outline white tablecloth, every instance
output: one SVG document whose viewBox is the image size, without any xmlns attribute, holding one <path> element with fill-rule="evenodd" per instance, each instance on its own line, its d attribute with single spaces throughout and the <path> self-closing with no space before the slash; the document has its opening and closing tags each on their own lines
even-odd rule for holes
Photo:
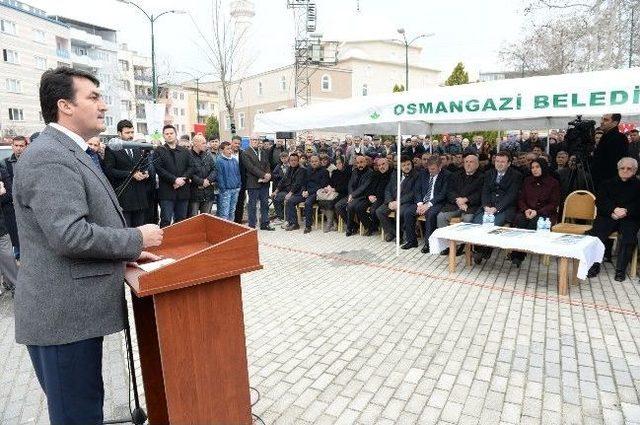
<svg viewBox="0 0 640 425">
<path fill-rule="evenodd" d="M 602 262 L 605 247 L 597 237 L 583 235 L 573 235 L 551 232 L 539 232 L 522 229 L 495 227 L 488 227 L 476 224 L 464 223 L 459 223 L 444 228 L 440 228 L 433 232 L 429 239 L 430 253 L 436 255 L 449 246 L 449 240 L 512 250 L 521 250 L 543 255 L 571 258 L 579 260 L 579 265 L 577 273 L 578 278 L 585 279 L 589 268 L 596 262 Z"/>
</svg>

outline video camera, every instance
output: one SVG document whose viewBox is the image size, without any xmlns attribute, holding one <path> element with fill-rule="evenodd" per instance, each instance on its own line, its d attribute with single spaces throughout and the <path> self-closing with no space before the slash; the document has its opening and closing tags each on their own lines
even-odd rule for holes
<svg viewBox="0 0 640 425">
<path fill-rule="evenodd" d="M 593 120 L 582 120 L 582 116 L 578 115 L 575 120 L 568 122 L 569 127 L 566 132 L 564 139 L 569 155 L 575 155 L 578 161 L 585 160 L 593 150 L 595 146 L 595 128 L 596 122 Z"/>
</svg>

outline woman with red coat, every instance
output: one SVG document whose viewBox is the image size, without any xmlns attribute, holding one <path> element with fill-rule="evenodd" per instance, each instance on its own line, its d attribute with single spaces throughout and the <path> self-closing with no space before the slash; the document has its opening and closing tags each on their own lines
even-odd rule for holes
<svg viewBox="0 0 640 425">
<path fill-rule="evenodd" d="M 530 165 L 531 174 L 525 178 L 522 186 L 518 203 L 518 210 L 513 222 L 514 227 L 535 230 L 537 227 L 537 222 L 540 217 L 549 218 L 553 226 L 557 222 L 561 191 L 559 182 L 551 173 L 547 161 L 543 158 L 539 158 L 532 161 Z M 511 262 L 519 268 L 526 255 L 524 252 L 514 252 L 511 253 Z"/>
</svg>

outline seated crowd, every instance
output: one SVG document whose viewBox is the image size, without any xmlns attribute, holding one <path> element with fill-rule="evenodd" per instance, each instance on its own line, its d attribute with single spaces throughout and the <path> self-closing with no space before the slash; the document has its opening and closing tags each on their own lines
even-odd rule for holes
<svg viewBox="0 0 640 425">
<path fill-rule="evenodd" d="M 100 165 L 118 193 L 127 224 L 132 227 L 147 223 L 159 223 L 164 226 L 201 213 L 215 213 L 221 218 L 242 223 L 246 206 L 249 227 L 271 231 L 276 224 L 291 232 L 302 228 L 305 234 L 312 231 L 316 213 L 324 218 L 324 232 L 342 230 L 348 237 L 359 232 L 368 237 L 382 229 L 385 241 L 390 242 L 399 237 L 405 250 L 419 247 L 418 234 L 422 236 L 421 252 L 430 252 L 428 239 L 435 229 L 449 225 L 452 219 L 481 224 L 485 214 L 491 214 L 496 224 L 535 230 L 539 217 L 548 218 L 552 224 L 558 223 L 565 197 L 575 189 L 595 187 L 597 216 L 589 233 L 605 243 L 605 261 L 611 261 L 612 243 L 611 234 L 617 231 L 618 239 L 615 280 L 624 281 L 626 270 L 638 242 L 640 223 L 640 181 L 637 177 L 640 142 L 637 130 L 632 130 L 625 136 L 618 131 L 619 113 L 602 116 L 601 124 L 595 135 L 595 148 L 587 160 L 570 151 L 561 132 L 553 132 L 543 141 L 535 134 L 498 138 L 491 146 L 478 134 L 470 141 L 460 135 L 435 137 L 413 136 L 402 142 L 400 169 L 396 169 L 397 151 L 395 142 L 369 136 L 326 140 L 309 137 L 287 144 L 279 138 L 273 142 L 252 136 L 246 149 L 240 149 L 241 137 L 234 136 L 230 142 L 208 141 L 201 135 L 177 137 L 175 128 L 169 124 L 163 129 L 164 143 L 148 155 L 147 161 L 141 161 L 143 154 L 139 149 L 111 151 L 95 137 L 87 143 L 100 155 Z M 19 245 L 11 201 L 11 168 L 27 145 L 26 137 L 15 137 L 12 142 L 14 154 L 0 166 L 0 175 L 8 193 L 3 198 L 4 235 L 9 233 L 14 252 L 19 256 Z M 117 126 L 119 138 L 133 141 L 133 124 L 124 119 Z M 491 248 L 476 247 L 473 256 L 477 264 L 490 257 Z M 518 268 L 526 256 L 521 252 L 511 252 L 510 259 Z M 589 277 L 597 276 L 602 265 L 596 263 L 589 272 Z M 270 217 L 270 203 L 274 204 L 275 218 Z M 400 220 L 400 235 L 396 235 L 396 220 Z M 140 161 L 144 165 L 134 172 L 134 165 Z M 400 195 L 397 191 L 398 172 L 400 176 Z"/>
</svg>

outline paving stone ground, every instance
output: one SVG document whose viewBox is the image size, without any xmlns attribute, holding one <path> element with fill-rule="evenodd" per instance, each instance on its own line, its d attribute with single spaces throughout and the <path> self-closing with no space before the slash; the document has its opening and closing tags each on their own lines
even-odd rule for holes
<svg viewBox="0 0 640 425">
<path fill-rule="evenodd" d="M 307 235 L 280 230 L 260 233 L 260 253 L 264 269 L 242 279 L 250 382 L 261 394 L 252 411 L 269 424 L 426 424 L 434 423 L 469 424 L 640 424 L 640 286 L 635 282 L 615 283 L 611 265 L 606 263 L 600 277 L 571 288 L 569 297 L 558 297 L 556 263 L 545 266 L 537 256 L 529 256 L 518 270 L 497 250 L 488 262 L 470 268 L 459 264 L 458 274 L 449 275 L 446 257 L 420 254 L 419 250 L 403 251 L 396 258 L 393 244 L 382 243 L 379 237 L 349 237 L 315 231 Z M 13 343 L 12 301 L 5 295 L 0 298 L 0 424 L 47 423 L 46 406 L 24 348 Z M 106 394 L 105 417 L 110 419 L 127 415 L 127 374 L 121 334 L 106 338 L 104 367 Z"/>
</svg>

